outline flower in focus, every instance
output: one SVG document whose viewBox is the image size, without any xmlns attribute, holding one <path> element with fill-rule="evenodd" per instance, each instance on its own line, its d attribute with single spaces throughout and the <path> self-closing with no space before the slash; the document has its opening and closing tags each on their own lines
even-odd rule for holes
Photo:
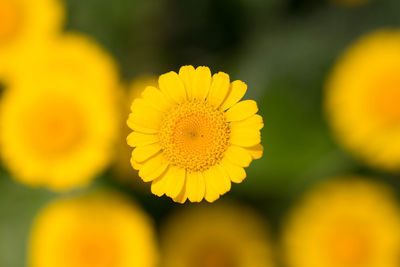
<svg viewBox="0 0 400 267">
<path fill-rule="evenodd" d="M 0 75 L 5 76 L 9 75 L 16 62 L 23 61 L 26 56 L 37 48 L 41 47 L 44 43 L 55 36 L 61 30 L 64 17 L 64 9 L 62 1 L 56 0 L 0 0 Z"/>
<path fill-rule="evenodd" d="M 131 160 L 132 166 L 139 171 L 139 176 L 146 182 L 152 182 L 151 191 L 156 195 L 161 196 L 165 194 L 177 202 L 183 203 L 188 199 L 193 202 L 199 202 L 204 198 L 211 203 L 231 189 L 231 182 L 240 183 L 246 176 L 244 168 L 248 166 L 253 159 L 257 159 L 262 156 L 263 148 L 260 144 L 260 130 L 263 126 L 262 116 L 255 114 L 258 110 L 256 102 L 252 100 L 240 101 L 247 89 L 247 85 L 239 80 L 231 83 L 228 74 L 220 72 L 212 76 L 209 67 L 199 67 L 195 69 L 191 66 L 182 66 L 178 74 L 172 71 L 160 76 L 158 81 L 160 89 L 150 86 L 143 91 L 142 97 L 134 100 L 131 107 L 131 113 L 128 120 L 128 125 L 133 131 L 127 138 L 128 144 L 134 148 Z"/>
<path fill-rule="evenodd" d="M 127 199 L 114 193 L 97 192 L 89 195 L 55 201 L 40 212 L 33 225 L 30 238 L 29 249 L 29 267 L 125 267 L 154 267 L 158 256 L 156 248 L 154 232 L 151 221 L 143 211 Z"/>
<path fill-rule="evenodd" d="M 131 154 L 131 150 L 126 141 L 126 137 L 130 132 L 129 128 L 125 123 L 121 125 L 121 136 L 119 140 L 117 150 L 114 168 L 117 177 L 131 185 L 135 187 L 139 187 L 143 188 L 144 183 L 142 183 L 136 178 L 138 178 L 137 174 L 132 172 L 132 167 L 130 163 Z M 139 97 L 142 91 L 148 86 L 157 86 L 157 77 L 149 75 L 143 75 L 136 78 L 127 86 L 129 90 L 125 91 L 124 89 L 121 99 L 120 109 L 121 111 L 121 121 L 125 120 L 129 116 L 130 110 L 130 106 L 132 102 L 135 98 Z"/>
<path fill-rule="evenodd" d="M 343 180 L 329 181 L 319 185 L 302 200 L 292 212 L 284 229 L 283 241 L 286 259 L 289 267 L 393 267 L 398 266 L 398 252 L 400 248 L 400 219 L 395 199 L 390 189 L 378 184 L 365 181 L 358 177 L 343 177 Z"/>
<path fill-rule="evenodd" d="M 400 45 L 400 31 L 392 30 L 381 30 L 360 39 L 357 43 L 350 47 L 337 63 L 328 81 L 326 88 L 326 110 L 331 124 L 341 144 L 355 155 L 372 166 L 392 171 L 400 170 Z"/>
<path fill-rule="evenodd" d="M 265 230 L 266 227 L 263 221 L 251 210 L 244 207 L 225 203 L 220 205 L 219 203 L 211 206 L 204 205 L 187 209 L 176 215 L 169 220 L 162 230 L 161 235 L 161 251 L 163 258 L 162 267 L 220 267 L 225 266 L 246 267 L 269 267 L 274 266 L 272 258 L 272 253 L 268 237 Z"/>
<path fill-rule="evenodd" d="M 44 186 L 57 190 L 62 190 L 77 186 L 82 186 L 87 184 L 111 162 L 113 147 L 118 134 L 118 120 L 116 103 L 111 92 L 106 92 L 91 90 L 72 79 L 55 75 L 53 78 L 50 73 L 45 77 L 39 75 L 34 79 L 29 80 L 25 79 L 15 84 L 4 92 L 0 107 L 0 153 L 6 165 L 14 175 L 17 180 L 31 186 Z"/>
</svg>

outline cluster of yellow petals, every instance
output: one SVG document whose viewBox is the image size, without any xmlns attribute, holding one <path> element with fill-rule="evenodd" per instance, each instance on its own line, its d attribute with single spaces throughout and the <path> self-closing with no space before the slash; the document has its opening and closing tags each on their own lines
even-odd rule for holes
<svg viewBox="0 0 400 267">
<path fill-rule="evenodd" d="M 248 167 L 251 161 L 261 157 L 263 148 L 260 144 L 260 130 L 263 126 L 262 117 L 256 114 L 258 110 L 257 104 L 251 100 L 240 101 L 247 90 L 247 85 L 240 81 L 231 82 L 227 74 L 220 72 L 212 76 L 208 67 L 182 66 L 179 73 L 171 72 L 161 75 L 159 79 L 159 89 L 151 86 L 146 87 L 141 96 L 133 101 L 129 118 L 127 124 L 133 131 L 127 138 L 128 144 L 133 147 L 131 162 L 134 168 L 139 170 L 139 176 L 146 182 L 152 182 L 151 191 L 160 197 L 165 194 L 178 202 L 184 203 L 187 199 L 193 202 L 198 202 L 203 199 L 212 202 L 231 189 L 231 182 L 239 183 L 247 176 L 243 167 Z"/>
</svg>

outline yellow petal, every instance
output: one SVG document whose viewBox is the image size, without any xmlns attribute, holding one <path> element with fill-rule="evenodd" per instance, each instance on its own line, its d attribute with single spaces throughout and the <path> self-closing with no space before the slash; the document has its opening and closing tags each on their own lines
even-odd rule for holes
<svg viewBox="0 0 400 267">
<path fill-rule="evenodd" d="M 220 195 L 225 193 L 230 190 L 231 184 L 230 180 L 227 173 L 218 165 L 216 165 L 211 167 L 207 170 L 203 172 L 203 175 L 206 183 L 207 189 L 209 184 L 212 188 Z"/>
<path fill-rule="evenodd" d="M 212 80 L 211 86 L 209 94 L 207 98 L 207 101 L 214 105 L 215 107 L 219 107 L 220 105 L 226 97 L 230 86 L 230 81 L 229 77 L 230 76 L 225 73 L 221 72 L 218 73 L 213 75 Z"/>
<path fill-rule="evenodd" d="M 135 161 L 133 157 L 131 157 L 130 160 L 131 166 L 132 166 L 134 170 L 138 170 L 144 165 L 141 163 L 139 163 Z"/>
<path fill-rule="evenodd" d="M 129 134 L 127 138 L 127 144 L 132 147 L 142 146 L 149 145 L 155 143 L 159 141 L 159 136 L 154 134 L 145 134 L 137 132 L 133 132 Z"/>
<path fill-rule="evenodd" d="M 186 91 L 183 83 L 176 72 L 171 71 L 167 73 L 160 76 L 159 79 L 159 86 L 161 91 L 167 96 L 177 103 L 181 103 L 185 101 L 187 97 L 186 96 Z"/>
<path fill-rule="evenodd" d="M 155 143 L 149 145 L 136 147 L 133 151 L 132 154 L 132 158 L 139 163 L 144 161 L 148 159 L 152 156 L 154 155 L 161 150 L 161 147 L 159 143 Z"/>
<path fill-rule="evenodd" d="M 230 178 L 231 181 L 235 183 L 240 183 L 246 178 L 246 174 L 245 169 L 229 161 L 229 160 L 225 158 L 221 160 L 220 164 L 228 174 Z"/>
<path fill-rule="evenodd" d="M 161 176 L 156 179 L 152 181 L 151 188 L 151 192 L 155 195 L 159 196 L 160 197 L 165 194 L 166 189 L 166 180 L 164 176 Z"/>
<path fill-rule="evenodd" d="M 209 181 L 210 177 L 204 177 L 205 183 L 205 192 L 204 199 L 209 202 L 211 203 L 218 199 L 220 196 L 220 195 L 217 191 L 217 189 L 214 189 L 214 188 L 211 182 Z"/>
<path fill-rule="evenodd" d="M 127 122 L 128 127 L 133 130 L 141 133 L 148 134 L 153 134 L 158 133 L 158 129 L 152 129 L 141 126 L 132 122 L 133 121 L 128 119 Z"/>
<path fill-rule="evenodd" d="M 210 88 L 211 82 L 211 72 L 209 68 L 207 67 L 202 66 L 197 68 L 196 67 L 193 83 L 193 98 L 201 100 L 204 100 L 207 96 Z"/>
<path fill-rule="evenodd" d="M 245 94 L 247 90 L 247 86 L 244 82 L 237 80 L 233 82 L 232 82 L 227 96 L 221 105 L 221 110 L 226 110 L 242 99 Z"/>
<path fill-rule="evenodd" d="M 186 180 L 181 191 L 178 195 L 177 197 L 173 198 L 174 201 L 182 204 L 186 201 L 188 197 L 187 195 L 186 184 L 187 180 Z"/>
<path fill-rule="evenodd" d="M 261 138 L 260 131 L 256 130 L 249 130 L 243 129 L 245 130 L 231 130 L 230 139 L 231 144 L 232 144 L 244 147 L 251 147 L 256 145 L 260 143 L 261 142 Z"/>
<path fill-rule="evenodd" d="M 242 167 L 248 167 L 251 162 L 253 159 L 249 152 L 245 149 L 241 147 L 235 146 L 229 146 L 225 153 L 225 157 L 232 162 Z"/>
<path fill-rule="evenodd" d="M 203 175 L 199 172 L 195 172 L 191 173 L 189 172 L 187 173 L 186 186 L 187 196 L 191 202 L 199 202 L 203 199 L 205 192 L 205 184 Z"/>
<path fill-rule="evenodd" d="M 234 105 L 228 110 L 225 113 L 226 118 L 228 122 L 236 121 L 240 121 L 248 118 L 255 114 L 258 110 L 257 103 L 253 100 L 246 100 L 239 102 Z"/>
<path fill-rule="evenodd" d="M 135 101 L 133 101 L 132 108 L 131 106 L 132 111 L 129 116 L 128 121 L 128 126 L 129 124 L 130 123 L 135 124 L 143 127 L 151 129 L 158 130 L 160 126 L 162 117 L 163 117 L 163 113 L 160 112 L 151 107 L 144 103 L 145 102 L 141 99 L 135 99 Z"/>
<path fill-rule="evenodd" d="M 253 159 L 258 159 L 262 157 L 264 148 L 262 148 L 264 147 L 260 144 L 257 145 L 252 147 L 245 148 L 248 150 L 251 155 Z"/>
<path fill-rule="evenodd" d="M 164 173 L 167 168 L 169 164 L 162 153 L 160 153 L 155 156 L 144 162 L 142 166 L 140 167 L 139 171 L 139 175 L 142 179 L 143 181 L 148 182 L 153 180 L 160 176 Z"/>
<path fill-rule="evenodd" d="M 230 129 L 233 130 L 241 130 L 245 129 L 252 130 L 258 130 L 262 129 L 264 125 L 263 120 L 261 116 L 257 114 L 254 115 L 244 120 L 231 122 L 230 125 Z"/>
<path fill-rule="evenodd" d="M 147 86 L 143 92 L 142 91 L 142 96 L 145 101 L 154 108 L 158 110 L 163 112 L 167 110 L 171 107 L 171 103 L 164 95 L 160 90 L 152 86 Z"/>
<path fill-rule="evenodd" d="M 172 198 L 176 198 L 181 191 L 183 187 L 186 177 L 186 171 L 185 169 L 174 166 L 170 166 L 170 167 L 164 175 L 164 179 L 166 179 L 165 191 L 166 195 Z"/>
<path fill-rule="evenodd" d="M 179 71 L 179 76 L 182 81 L 183 81 L 186 91 L 188 99 L 191 100 L 193 99 L 193 83 L 194 79 L 195 71 L 194 67 L 190 65 L 186 66 L 182 66 Z"/>
</svg>

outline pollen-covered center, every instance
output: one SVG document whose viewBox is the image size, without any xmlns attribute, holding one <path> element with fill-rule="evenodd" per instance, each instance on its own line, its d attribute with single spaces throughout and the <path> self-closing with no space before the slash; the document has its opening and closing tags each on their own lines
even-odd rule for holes
<svg viewBox="0 0 400 267">
<path fill-rule="evenodd" d="M 165 115 L 160 132 L 160 140 L 163 151 L 166 157 L 172 164 L 190 171 L 203 171 L 216 164 L 221 160 L 228 146 L 230 130 L 229 125 L 226 121 L 222 111 L 213 107 L 212 105 L 204 101 L 196 100 L 191 100 L 178 105 Z"/>
</svg>

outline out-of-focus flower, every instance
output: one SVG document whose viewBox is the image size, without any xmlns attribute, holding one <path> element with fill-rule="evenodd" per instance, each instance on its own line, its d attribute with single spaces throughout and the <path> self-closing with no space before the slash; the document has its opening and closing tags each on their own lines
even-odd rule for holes
<svg viewBox="0 0 400 267">
<path fill-rule="evenodd" d="M 31 79 L 23 79 L 5 91 L 0 107 L 0 151 L 5 163 L 17 180 L 32 186 L 44 186 L 57 190 L 62 190 L 77 186 L 82 186 L 87 184 L 110 163 L 113 153 L 116 139 L 118 135 L 118 113 L 114 94 L 110 91 L 92 90 L 74 79 L 69 79 L 70 75 L 63 77 L 49 73 L 45 75 L 39 75 Z"/>
<path fill-rule="evenodd" d="M 39 213 L 32 228 L 29 246 L 29 267 L 126 267 L 152 267 L 156 265 L 158 255 L 152 223 L 144 212 L 130 201 L 114 193 L 99 192 L 75 198 L 58 200 L 52 203 Z"/>
<path fill-rule="evenodd" d="M 269 267 L 274 266 L 272 252 L 266 230 L 266 225 L 253 211 L 242 206 L 225 203 L 221 203 L 211 205 L 204 205 L 184 210 L 177 214 L 169 220 L 162 230 L 161 235 L 161 252 L 163 259 L 161 266 L 166 267 L 216 267 L 225 266 L 248 267 Z"/>
<path fill-rule="evenodd" d="M 66 79 L 81 84 L 81 88 L 85 88 L 94 92 L 107 91 L 114 93 L 116 89 L 120 87 L 118 67 L 113 57 L 96 42 L 89 37 L 85 35 L 73 32 L 69 32 L 61 35 L 48 42 L 39 50 L 32 52 L 23 62 L 19 62 L 17 71 L 14 74 L 14 80 L 31 79 L 38 75 L 46 75 L 48 79 Z"/>
<path fill-rule="evenodd" d="M 159 85 L 160 89 L 150 86 L 143 91 L 142 97 L 134 100 L 131 107 L 131 113 L 128 120 L 128 125 L 133 131 L 127 138 L 128 144 L 134 148 L 131 160 L 132 166 L 139 171 L 139 176 L 146 182 L 152 181 L 151 191 L 158 196 L 165 194 L 175 201 L 183 203 L 188 199 L 193 202 L 199 202 L 204 198 L 211 203 L 231 189 L 231 182 L 240 183 L 246 176 L 244 168 L 248 166 L 253 159 L 257 159 L 262 156 L 263 148 L 260 144 L 260 130 L 263 126 L 262 116 L 255 114 L 258 110 L 256 102 L 252 100 L 240 101 L 247 89 L 247 85 L 239 80 L 231 83 L 228 74 L 220 72 L 212 76 L 209 67 L 199 67 L 195 69 L 191 66 L 185 66 L 180 69 L 179 74 L 171 72 L 159 76 Z"/>
<path fill-rule="evenodd" d="M 326 109 L 329 120 L 341 144 L 355 155 L 372 166 L 388 170 L 400 170 L 400 35 L 400 31 L 392 30 L 381 30 L 360 39 L 357 43 L 350 47 L 337 63 L 326 85 Z"/>
<path fill-rule="evenodd" d="M 393 267 L 398 266 L 398 254 L 400 247 L 400 220 L 398 208 L 394 197 L 390 189 L 382 185 L 364 181 L 359 177 L 351 177 L 325 182 L 317 186 L 312 192 L 308 193 L 291 213 L 284 228 L 283 241 L 285 252 L 284 256 L 289 267 Z"/>
<path fill-rule="evenodd" d="M 47 41 L 55 36 L 61 29 L 64 18 L 64 8 L 62 1 L 56 0 L 0 0 L 0 75 L 9 75 L 15 66 L 13 65 L 17 62 L 23 61 L 26 56 L 37 48 L 40 48 Z"/>
<path fill-rule="evenodd" d="M 121 136 L 119 140 L 115 161 L 114 169 L 117 177 L 131 185 L 135 187 L 143 188 L 144 183 L 140 182 L 137 173 L 132 172 L 132 167 L 130 163 L 131 154 L 131 150 L 126 141 L 126 137 L 131 131 L 127 126 L 125 122 L 121 126 Z M 149 75 L 143 75 L 134 79 L 128 86 L 128 90 L 123 92 L 121 99 L 121 113 L 122 121 L 126 121 L 129 115 L 130 111 L 130 106 L 132 102 L 135 98 L 139 97 L 142 91 L 148 86 L 157 86 L 157 77 Z"/>
</svg>

